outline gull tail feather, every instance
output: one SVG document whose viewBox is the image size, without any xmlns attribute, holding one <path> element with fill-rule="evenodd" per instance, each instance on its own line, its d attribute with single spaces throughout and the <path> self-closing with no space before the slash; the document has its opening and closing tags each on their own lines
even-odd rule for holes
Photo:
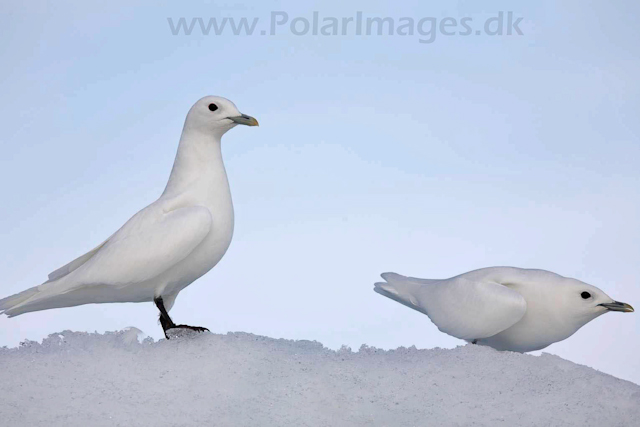
<svg viewBox="0 0 640 427">
<path fill-rule="evenodd" d="M 0 299 L 0 314 L 5 314 L 10 317 L 14 317 L 15 315 L 22 314 L 22 312 L 17 312 L 18 307 L 24 304 L 35 296 L 40 292 L 39 286 L 35 286 L 26 290 L 2 299 Z M 18 314 L 12 314 L 16 312 Z"/>
<path fill-rule="evenodd" d="M 62 278 L 52 281 L 51 280 L 0 300 L 0 314 L 4 314 L 11 318 L 28 312 L 60 307 L 60 305 L 52 305 L 51 300 L 67 294 L 68 289 L 65 289 L 68 283 L 63 276 Z"/>
<path fill-rule="evenodd" d="M 374 291 L 393 300 L 422 313 L 427 314 L 420 305 L 416 297 L 417 293 L 426 283 L 421 283 L 412 278 L 403 276 L 396 273 L 384 273 L 380 276 L 387 282 L 378 282 L 374 284 Z"/>
</svg>

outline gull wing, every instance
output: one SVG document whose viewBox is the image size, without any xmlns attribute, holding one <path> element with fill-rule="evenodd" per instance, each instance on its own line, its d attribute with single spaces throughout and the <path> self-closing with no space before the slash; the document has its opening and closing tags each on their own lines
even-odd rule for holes
<svg viewBox="0 0 640 427">
<path fill-rule="evenodd" d="M 203 240 L 210 232 L 212 220 L 209 210 L 199 206 L 185 207 L 165 213 L 159 206 L 151 205 L 134 216 L 108 240 L 89 254 L 86 261 L 78 266 L 73 266 L 74 261 L 69 264 L 71 271 L 56 280 L 47 282 L 0 301 L 0 309 L 9 316 L 13 316 L 28 312 L 58 307 L 64 307 L 96 302 L 116 302 L 116 297 L 111 301 L 104 301 L 104 291 L 99 300 L 90 292 L 72 295 L 72 291 L 99 287 L 103 290 L 107 287 L 124 287 L 128 285 L 145 282 L 159 276 L 186 258 Z"/>
<path fill-rule="evenodd" d="M 95 248 L 65 265 L 52 272 L 48 276 L 48 281 L 54 281 L 63 277 L 75 270 L 79 267 L 85 263 L 99 251 L 105 244 L 109 240 L 107 239 Z"/>
<path fill-rule="evenodd" d="M 135 216 L 108 240 L 91 258 L 75 271 L 71 279 L 75 282 L 121 285 L 144 282 L 158 276 L 184 259 L 196 248 L 209 233 L 211 226 L 211 215 L 208 209 L 198 206 L 191 206 L 168 212 L 142 211 Z"/>
<path fill-rule="evenodd" d="M 426 314 L 440 331 L 464 340 L 473 340 L 492 336 L 512 326 L 520 320 L 526 312 L 527 306 L 525 299 L 520 293 L 495 281 L 487 279 L 479 280 L 470 280 L 460 276 L 444 280 L 429 280 L 409 278 L 393 273 L 382 274 L 387 283 L 376 283 L 374 290 L 379 293 Z"/>
</svg>

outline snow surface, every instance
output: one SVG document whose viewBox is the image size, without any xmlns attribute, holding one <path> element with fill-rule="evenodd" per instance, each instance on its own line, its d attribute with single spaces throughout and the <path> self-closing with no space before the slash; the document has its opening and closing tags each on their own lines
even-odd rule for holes
<svg viewBox="0 0 640 427">
<path fill-rule="evenodd" d="M 637 426 L 640 419 L 640 386 L 551 355 L 534 356 L 508 352 L 499 352 L 487 347 L 469 345 L 452 349 L 419 350 L 410 347 L 386 351 L 364 346 L 356 353 L 347 348 L 332 352 L 316 342 L 274 339 L 243 333 L 215 334 L 207 333 L 167 341 L 139 340 L 136 328 L 102 335 L 66 331 L 48 336 L 42 343 L 26 342 L 14 349 L 0 348 L 0 424 L 8 426 L 189 426 L 421 426 L 427 425 L 520 426 Z"/>
</svg>

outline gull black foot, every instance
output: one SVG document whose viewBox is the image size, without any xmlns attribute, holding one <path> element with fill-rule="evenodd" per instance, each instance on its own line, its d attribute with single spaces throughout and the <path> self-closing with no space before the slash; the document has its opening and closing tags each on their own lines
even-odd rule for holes
<svg viewBox="0 0 640 427">
<path fill-rule="evenodd" d="M 209 329 L 204 327 L 197 326 L 183 325 L 174 325 L 173 327 L 168 329 L 185 329 L 197 332 L 205 332 L 205 331 L 209 332 Z M 166 329 L 165 331 L 165 336 L 166 334 Z"/>
<path fill-rule="evenodd" d="M 205 331 L 209 331 L 209 329 L 202 327 L 186 325 L 176 325 L 164 331 L 165 333 L 165 337 L 168 339 L 183 337 L 188 336 L 192 336 L 195 334 L 201 333 Z"/>
<path fill-rule="evenodd" d="M 170 334 L 169 331 L 179 329 L 188 330 L 200 333 L 201 332 L 208 331 L 210 330 L 204 327 L 185 325 L 176 325 L 169 316 L 164 306 L 163 302 L 162 297 L 157 297 L 159 298 L 154 299 L 154 304 L 155 303 L 160 312 L 160 317 L 159 319 L 166 337 L 167 339 L 171 339 L 171 337 L 176 337 L 186 335 L 178 331 L 174 331 Z"/>
</svg>

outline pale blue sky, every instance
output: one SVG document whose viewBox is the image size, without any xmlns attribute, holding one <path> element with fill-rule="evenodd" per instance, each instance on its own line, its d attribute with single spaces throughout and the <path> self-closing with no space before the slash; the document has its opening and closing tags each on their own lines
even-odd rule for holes
<svg viewBox="0 0 640 427">
<path fill-rule="evenodd" d="M 148 1 L 132 5 L 127 2 L 2 2 L 0 18 L 2 33 L 0 74 L 2 147 L 0 178 L 5 184 L 0 212 L 0 295 L 4 296 L 41 283 L 48 273 L 101 242 L 133 214 L 160 195 L 168 177 L 186 111 L 202 95 L 213 94 L 233 99 L 241 111 L 259 118 L 262 127 L 235 129 L 224 137 L 223 148 L 236 211 L 235 238 L 227 255 L 214 270 L 181 293 L 171 314 L 178 322 L 208 326 L 213 332 L 244 331 L 276 337 L 317 340 L 332 348 L 347 345 L 450 347 L 463 343 L 439 332 L 427 317 L 373 293 L 372 286 L 383 270 L 427 278 L 449 277 L 478 267 L 505 265 L 546 269 L 599 286 L 613 297 L 640 307 L 640 139 L 640 46 L 639 6 L 633 2 L 507 2 L 386 2 L 369 0 L 350 2 L 190 2 Z M 284 31 L 276 36 L 172 35 L 166 18 L 259 17 L 265 29 L 272 10 L 310 19 L 315 9 L 323 16 L 349 17 L 362 10 L 366 16 L 460 18 L 469 16 L 480 22 L 502 10 L 522 16 L 524 36 L 439 36 L 432 44 L 420 44 L 414 36 L 294 36 Z M 153 304 L 109 304 L 39 312 L 0 321 L 0 345 L 12 345 L 62 330 L 106 331 L 134 325 L 157 339 L 162 336 Z M 640 384 L 640 316 L 611 313 L 593 321 L 569 339 L 544 350 Z"/>
</svg>

